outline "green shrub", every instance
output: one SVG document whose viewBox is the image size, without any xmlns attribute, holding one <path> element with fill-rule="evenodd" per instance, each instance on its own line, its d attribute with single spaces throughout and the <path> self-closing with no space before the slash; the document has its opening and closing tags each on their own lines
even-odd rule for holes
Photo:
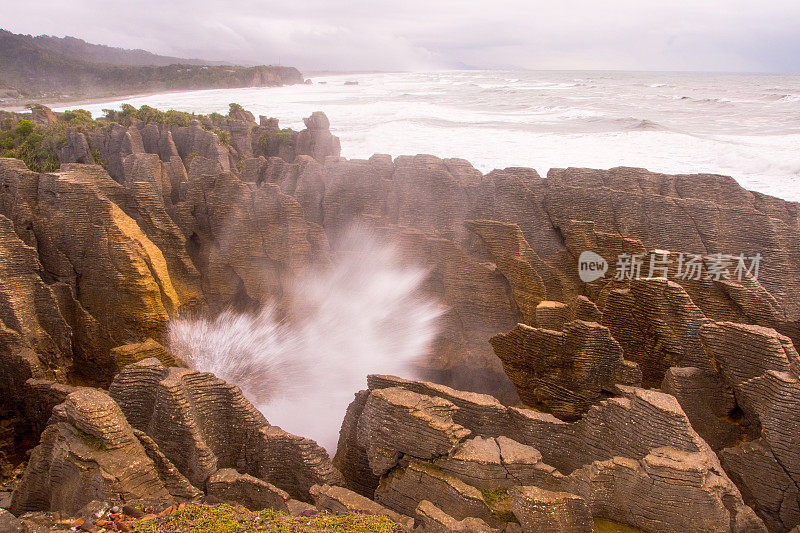
<svg viewBox="0 0 800 533">
<path fill-rule="evenodd" d="M 20 136 L 25 137 L 29 135 L 34 131 L 35 125 L 32 121 L 28 120 L 20 120 L 15 128 L 15 132 Z"/>
<path fill-rule="evenodd" d="M 67 110 L 61 115 L 61 119 L 67 122 L 71 125 L 77 125 L 90 124 L 94 122 L 90 112 L 84 109 L 75 109 L 73 110 Z"/>
<path fill-rule="evenodd" d="M 168 110 L 164 115 L 164 122 L 169 125 L 180 126 L 189 126 L 196 117 L 196 115 L 190 113 L 173 110 Z"/>
<path fill-rule="evenodd" d="M 226 146 L 229 146 L 231 141 L 231 136 L 230 132 L 225 130 L 221 130 L 217 128 L 211 130 L 218 136 L 220 143 Z"/>
<path fill-rule="evenodd" d="M 229 116 L 233 116 L 235 113 L 239 112 L 244 111 L 244 107 L 237 103 L 230 103 L 229 106 Z"/>
</svg>

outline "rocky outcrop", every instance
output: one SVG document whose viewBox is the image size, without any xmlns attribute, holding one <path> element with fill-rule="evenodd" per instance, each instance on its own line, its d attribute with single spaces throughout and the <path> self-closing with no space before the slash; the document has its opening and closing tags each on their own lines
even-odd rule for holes
<svg viewBox="0 0 800 533">
<path fill-rule="evenodd" d="M 310 489 L 316 508 L 334 514 L 344 514 L 352 512 L 373 515 L 384 516 L 399 524 L 410 528 L 412 521 L 410 517 L 399 514 L 363 496 L 342 487 L 326 485 L 314 486 Z"/>
<path fill-rule="evenodd" d="M 562 332 L 520 324 L 509 333 L 495 336 L 490 341 L 523 402 L 530 406 L 546 410 L 565 420 L 574 420 L 607 395 L 616 393 L 618 385 L 638 385 L 641 381 L 641 374 L 636 364 L 625 360 L 620 346 L 611 335 L 608 328 L 592 322 L 574 321 L 564 325 Z"/>
<path fill-rule="evenodd" d="M 566 533 L 577 532 L 589 533 L 594 529 L 591 515 L 585 501 L 580 497 L 573 494 L 548 491 L 534 486 L 519 486 L 510 491 L 513 511 L 520 521 L 523 531 L 545 531 L 557 533 Z"/>
<path fill-rule="evenodd" d="M 280 295 L 288 273 L 297 271 L 318 261 L 323 262 L 327 259 L 327 239 L 304 218 L 303 209 L 293 197 L 282 193 L 277 185 L 267 184 L 259 187 L 243 182 L 231 173 L 224 172 L 216 176 L 206 175 L 192 180 L 186 192 L 186 200 L 177 206 L 175 217 L 183 233 L 187 238 L 190 255 L 201 272 L 203 293 L 214 309 L 219 310 L 231 305 L 247 307 L 250 303 L 267 301 L 271 296 Z"/>
<path fill-rule="evenodd" d="M 199 121 L 195 121 L 189 126 L 172 128 L 172 138 L 178 153 L 184 162 L 198 156 L 208 159 L 217 163 L 222 171 L 230 171 L 231 167 L 228 149 L 220 142 L 218 136 L 214 132 L 205 130 Z"/>
<path fill-rule="evenodd" d="M 221 468 L 208 478 L 206 485 L 207 494 L 224 502 L 242 505 L 253 511 L 260 510 L 267 508 L 285 512 L 289 511 L 287 504 L 290 498 L 286 492 L 262 480 L 247 474 L 242 474 L 231 468 Z"/>
<path fill-rule="evenodd" d="M 323 164 L 328 156 L 339 157 L 341 149 L 339 139 L 330 133 L 330 123 L 326 115 L 321 112 L 314 112 L 310 117 L 303 119 L 307 129 L 302 131 L 298 135 L 296 143 L 297 155 L 309 155 Z"/>
<path fill-rule="evenodd" d="M 49 425 L 42 434 L 41 443 L 33 451 L 21 483 L 14 493 L 11 509 L 16 516 L 25 512 L 51 509 L 74 513 L 93 500 L 102 500 L 118 502 L 147 497 L 156 498 L 171 498 L 164 483 L 159 477 L 155 466 L 116 403 L 105 393 L 95 389 L 82 389 L 72 393 L 55 410 Z"/>
<path fill-rule="evenodd" d="M 452 421 L 452 413 L 457 407 L 446 399 L 421 395 L 401 388 L 396 387 L 374 391 L 367 399 L 358 424 L 358 444 L 366 450 L 370 466 L 374 474 L 379 476 L 384 474 L 396 465 L 402 454 L 414 452 L 414 455 L 423 459 L 431 459 L 448 454 L 458 443 L 471 433 Z"/>
<path fill-rule="evenodd" d="M 723 449 L 719 455 L 726 469 L 742 489 L 743 494 L 772 530 L 787 531 L 800 522 L 800 506 L 797 487 L 800 480 L 800 456 L 797 445 L 797 433 L 800 429 L 797 411 L 800 407 L 800 382 L 798 372 L 800 359 L 791 341 L 774 330 L 757 326 L 724 322 L 708 324 L 701 329 L 701 338 L 708 353 L 718 368 L 722 380 L 732 393 L 743 414 L 743 425 L 753 440 Z"/>
<path fill-rule="evenodd" d="M 718 450 L 735 444 L 743 438 L 745 427 L 740 422 L 739 410 L 732 391 L 723 384 L 716 373 L 694 367 L 673 367 L 668 370 L 661 386 L 661 390 L 675 397 L 687 415 L 693 427 L 713 449 Z"/>
<path fill-rule="evenodd" d="M 518 226 L 491 221 L 468 221 L 466 226 L 480 237 L 490 256 L 510 285 L 514 300 L 522 316 L 523 322 L 534 326 L 537 322 L 537 307 L 541 301 L 546 299 L 546 288 L 538 272 L 547 270 L 542 261 L 529 246 Z"/>
<path fill-rule="evenodd" d="M 115 374 L 123 369 L 128 365 L 134 363 L 150 358 L 154 358 L 158 360 L 166 366 L 186 366 L 182 361 L 171 353 L 162 345 L 152 339 L 147 339 L 145 342 L 128 344 L 116 347 L 110 350 L 110 357 L 113 362 Z"/>
<path fill-rule="evenodd" d="M 503 526 L 512 512 L 524 528 L 545 523 L 552 527 L 591 529 L 591 517 L 611 520 L 647 531 L 683 531 L 697 527 L 705 531 L 766 531 L 762 522 L 743 501 L 741 493 L 725 473 L 713 451 L 694 430 L 675 399 L 663 393 L 619 385 L 621 397 L 599 402 L 577 421 L 568 424 L 546 414 L 525 409 L 504 407 L 489 397 L 456 391 L 440 385 L 383 376 L 370 376 L 367 402 L 360 393 L 359 403 L 384 402 L 384 396 L 414 398 L 419 406 L 441 405 L 447 414 L 443 426 L 463 428 L 470 436 L 447 449 L 431 450 L 431 438 L 417 438 L 417 450 L 408 446 L 419 433 L 413 420 L 421 414 L 411 410 L 394 410 L 387 420 L 408 421 L 408 427 L 391 421 L 396 444 L 392 449 L 384 440 L 382 447 L 391 461 L 382 463 L 382 475 L 375 493 L 376 501 L 398 512 L 410 515 L 425 499 L 457 521 L 470 517 L 480 518 L 492 526 Z M 358 425 L 376 426 L 375 412 L 362 409 Z M 356 443 L 372 461 L 368 439 L 361 439 Z M 559 524 L 558 518 L 572 522 Z"/>
<path fill-rule="evenodd" d="M 309 500 L 309 489 L 313 484 L 341 483 L 340 475 L 331 464 L 326 452 L 311 440 L 295 436 L 268 424 L 265 418 L 244 397 L 239 389 L 209 374 L 178 368 L 166 368 L 157 359 L 146 359 L 127 367 L 115 377 L 109 391 L 133 427 L 146 433 L 157 444 L 159 449 L 193 485 L 201 488 L 218 469 L 230 468 L 272 484 L 301 500 Z M 194 413 L 204 413 L 200 419 Z"/>
<path fill-rule="evenodd" d="M 375 495 L 376 501 L 402 514 L 412 515 L 419 504 L 430 497 L 435 499 L 434 504 L 447 514 L 458 520 L 473 517 L 478 518 L 491 524 L 498 524 L 498 519 L 493 516 L 493 512 L 485 500 L 481 491 L 463 482 L 459 479 L 439 471 L 431 466 L 410 458 L 406 466 L 401 466 L 382 479 Z"/>
<path fill-rule="evenodd" d="M 48 125 L 57 122 L 57 117 L 49 107 L 41 104 L 35 104 L 30 107 L 32 116 L 32 120 L 35 124 L 47 126 Z"/>
<path fill-rule="evenodd" d="M 544 180 L 532 169 L 509 168 L 482 174 L 465 161 L 424 155 L 347 160 L 339 157 L 339 145 L 324 114 L 310 116 L 302 133 L 280 128 L 277 121 L 232 106 L 229 116 L 173 116 L 160 122 L 119 116 L 121 123 L 67 129 L 57 155 L 65 163 L 57 173 L 32 173 L 18 160 L 0 159 L 0 405 L 13 421 L 2 428 L 3 450 L 25 433 L 45 431 L 30 479 L 59 479 L 63 450 L 82 449 L 72 430 L 78 423 L 55 421 L 81 385 L 108 385 L 138 446 L 132 453 L 170 498 L 195 499 L 202 490 L 249 506 L 282 506 L 261 498 L 265 485 L 310 502 L 314 485 L 329 486 L 327 505 L 382 506 L 418 520 L 422 528 L 506 527 L 528 511 L 512 505 L 518 486 L 574 495 L 533 494 L 543 507 L 531 520 L 549 521 L 556 509 L 582 500 L 593 518 L 614 520 L 649 531 L 742 531 L 762 528 L 749 504 L 772 530 L 787 531 L 799 524 L 797 428 L 799 358 L 793 344 L 800 339 L 800 212 L 796 204 L 745 191 L 729 178 L 707 175 L 671 176 L 634 169 L 552 169 Z M 287 281 L 303 269 L 329 263 L 329 244 L 356 222 L 395 242 L 404 264 L 428 271 L 421 291 L 441 305 L 440 332 L 429 354 L 414 365 L 417 375 L 474 392 L 383 376 L 369 377 L 369 390 L 359 392 L 344 421 L 334 467 L 318 445 L 269 425 L 232 385 L 183 367 L 163 345 L 165 325 L 178 314 L 214 314 L 228 308 L 253 310 L 270 301 L 280 319 L 288 305 Z M 706 270 L 717 260 L 762 254 L 759 276 L 679 276 L 689 254 Z M 589 249 L 609 262 L 605 276 L 584 284 L 578 275 L 577 258 Z M 97 494 L 124 500 L 125 489 L 100 476 L 87 482 Z M 627 275 L 616 261 L 619 254 L 641 255 L 639 279 Z M 94 450 L 87 462 L 112 470 L 118 467 L 113 450 Z M 53 489 L 37 507 L 78 504 Z M 341 482 L 372 503 L 334 487 Z M 677 502 L 681 516 L 663 502 Z"/>
<path fill-rule="evenodd" d="M 415 517 L 416 530 L 426 533 L 444 533 L 455 532 L 488 533 L 497 532 L 498 530 L 491 527 L 483 521 L 477 518 L 471 517 L 459 521 L 447 514 L 427 500 L 423 500 L 417 507 Z"/>
<path fill-rule="evenodd" d="M 28 378 L 65 379 L 73 364 L 72 341 L 72 332 L 59 307 L 58 299 L 42 278 L 44 273 L 35 249 L 27 245 L 18 237 L 10 220 L 0 214 L 0 389 L 4 402 L 22 397 L 22 386 Z"/>
<path fill-rule="evenodd" d="M 3 198 L 0 211 L 11 219 L 18 234 L 23 240 L 36 247 L 42 267 L 42 278 L 50 282 L 53 289 L 59 284 L 58 296 L 63 315 L 68 316 L 83 357 L 100 379 L 110 380 L 107 353 L 111 347 L 136 339 L 162 339 L 169 315 L 177 311 L 182 303 L 173 285 L 162 252 L 142 231 L 136 222 L 105 196 L 89 181 L 68 170 L 60 174 L 36 174 L 1 161 L 4 186 L 0 194 Z"/>
<path fill-rule="evenodd" d="M 93 500 L 121 503 L 145 498 L 169 501 L 198 501 L 203 495 L 257 510 L 267 508 L 288 512 L 291 494 L 311 501 L 310 487 L 321 484 L 331 490 L 330 483 L 341 483 L 341 477 L 331 464 L 326 453 L 312 441 L 291 435 L 269 424 L 242 396 L 237 388 L 218 380 L 214 376 L 177 368 L 168 369 L 152 357 L 130 365 L 117 376 L 108 394 L 98 389 L 67 387 L 49 382 L 29 380 L 31 413 L 43 413 L 51 403 L 64 399 L 56 406 L 12 499 L 12 510 L 16 515 L 28 511 L 52 510 L 72 514 Z"/>
</svg>

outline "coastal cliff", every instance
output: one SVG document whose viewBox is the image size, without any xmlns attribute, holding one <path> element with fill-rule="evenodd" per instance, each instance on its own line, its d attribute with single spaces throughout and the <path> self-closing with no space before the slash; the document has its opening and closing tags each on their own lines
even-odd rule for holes
<svg viewBox="0 0 800 533">
<path fill-rule="evenodd" d="M 77 39 L 19 35 L 0 29 L 0 106 L 19 106 L 33 101 L 50 100 L 69 100 L 127 95 L 156 91 L 275 86 L 303 83 L 302 75 L 295 67 L 279 66 L 241 66 L 161 56 L 138 50 L 127 50 L 90 44 Z"/>
<path fill-rule="evenodd" d="M 544 179 L 534 169 L 506 168 L 483 174 L 466 161 L 423 155 L 346 160 L 322 112 L 308 117 L 303 131 L 292 131 L 232 104 L 228 115 L 193 115 L 128 106 L 97 121 L 80 112 L 54 113 L 43 107 L 0 117 L 0 305 L 0 394 L 5 423 L 0 434 L 0 459 L 6 479 L 24 462 L 24 473 L 11 481 L 10 512 L 25 519 L 56 511 L 76 515 L 95 500 L 114 506 L 155 498 L 165 503 L 227 503 L 294 514 L 357 512 L 387 517 L 399 531 L 589 531 L 609 521 L 643 531 L 789 531 L 800 523 L 800 427 L 800 358 L 795 348 L 800 336 L 800 205 L 746 190 L 729 177 L 703 174 L 667 175 L 634 168 L 552 169 Z M 298 269 L 331 262 L 331 241 L 356 222 L 397 243 L 404 263 L 426 269 L 422 291 L 442 306 L 441 328 L 431 350 L 415 367 L 416 381 L 372 374 L 347 410 L 334 459 L 315 442 L 271 425 L 234 384 L 189 368 L 169 343 L 167 323 L 178 316 L 256 309 L 268 301 L 287 308 L 286 282 Z M 721 256 L 761 258 L 758 274 L 682 277 L 678 259 L 690 255 L 710 273 Z M 606 275 L 585 281 L 578 258 L 587 250 L 608 261 Z M 642 276 L 626 275 L 620 256 L 640 256 Z"/>
</svg>

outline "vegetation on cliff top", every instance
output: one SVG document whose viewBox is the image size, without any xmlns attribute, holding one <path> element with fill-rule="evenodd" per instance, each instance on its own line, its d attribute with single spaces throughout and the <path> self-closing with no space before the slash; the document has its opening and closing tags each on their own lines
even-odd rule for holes
<svg viewBox="0 0 800 533">
<path fill-rule="evenodd" d="M 402 531 L 399 527 L 386 517 L 354 513 L 350 513 L 336 516 L 323 513 L 307 517 L 293 517 L 280 512 L 269 510 L 258 512 L 250 512 L 243 508 L 226 505 L 213 506 L 205 505 L 188 505 L 167 515 L 139 520 L 133 523 L 132 530 L 136 533 L 190 533 L 198 532 L 221 533 L 256 532 L 306 533 L 392 533 Z"/>
<path fill-rule="evenodd" d="M 194 120 L 198 120 L 203 128 L 216 134 L 221 144 L 228 146 L 231 141 L 231 133 L 224 128 L 227 121 L 226 117 L 218 113 L 203 115 L 173 110 L 163 111 L 144 105 L 137 109 L 129 104 L 122 104 L 120 110 L 103 109 L 105 116 L 97 120 L 93 119 L 89 111 L 82 109 L 68 110 L 57 115 L 57 121 L 48 125 L 38 125 L 27 119 L 19 120 L 19 115 L 0 111 L 0 157 L 16 158 L 24 161 L 29 169 L 38 172 L 53 172 L 59 169 L 60 163 L 57 152 L 66 145 L 66 130 L 71 127 L 80 132 L 88 133 L 97 129 L 116 125 L 128 126 L 137 121 L 172 126 L 189 126 Z M 105 167 L 104 161 L 99 151 L 90 147 L 94 160 Z M 241 109 L 240 104 L 231 104 L 231 112 L 236 108 Z"/>
</svg>

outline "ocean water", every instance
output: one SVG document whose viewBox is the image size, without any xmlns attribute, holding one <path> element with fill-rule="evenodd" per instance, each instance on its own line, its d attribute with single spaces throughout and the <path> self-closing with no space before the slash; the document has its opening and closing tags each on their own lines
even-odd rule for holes
<svg viewBox="0 0 800 533">
<path fill-rule="evenodd" d="M 312 76 L 313 85 L 199 91 L 153 95 L 123 100 L 132 104 L 202 113 L 227 112 L 229 102 L 237 102 L 253 112 L 279 118 L 283 127 L 303 128 L 302 118 L 319 109 L 330 117 L 333 132 L 342 139 L 342 156 L 363 159 L 377 152 L 395 155 L 424 153 L 466 159 L 483 172 L 510 166 L 534 167 L 544 176 L 549 168 L 572 166 L 602 168 L 624 165 L 671 173 L 707 172 L 731 175 L 746 188 L 800 202 L 800 75 L 590 72 L 452 71 L 429 73 L 391 73 Z M 81 106 L 98 115 L 103 108 L 117 108 L 123 101 Z M 359 85 L 344 85 L 351 80 Z"/>
</svg>

